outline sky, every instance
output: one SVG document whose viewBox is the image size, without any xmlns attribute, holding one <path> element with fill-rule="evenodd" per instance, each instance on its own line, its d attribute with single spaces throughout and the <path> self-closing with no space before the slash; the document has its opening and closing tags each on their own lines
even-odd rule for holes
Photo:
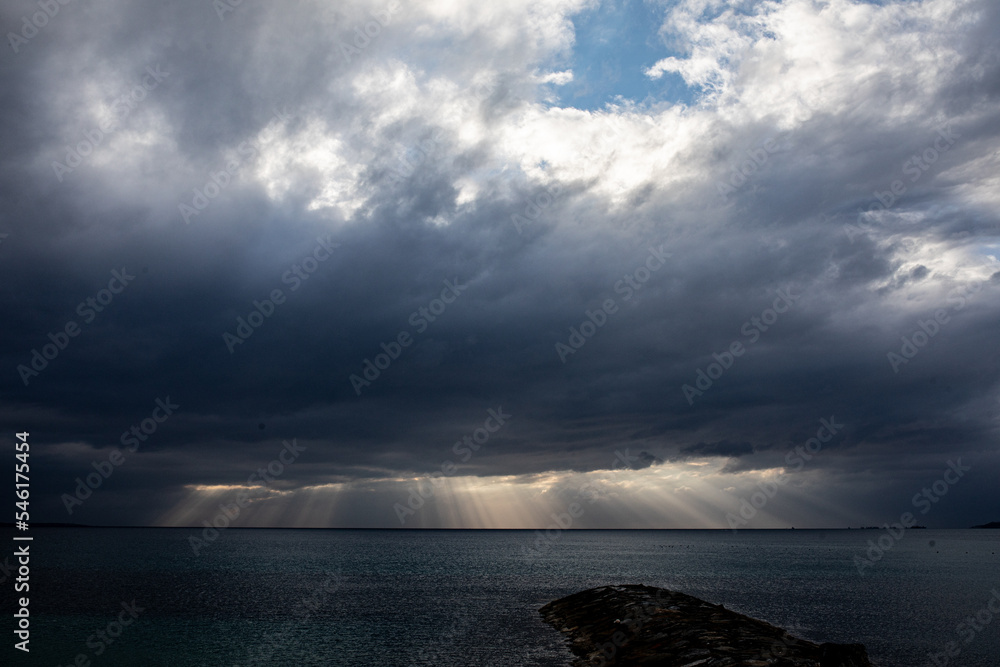
<svg viewBox="0 0 1000 667">
<path fill-rule="evenodd" d="M 783 0 L 420 2 L 70 2 L 3 2 L 0 68 L 0 309 L 0 408 L 8 439 L 30 432 L 31 519 L 99 525 L 203 526 L 228 511 L 238 526 L 433 528 L 686 528 L 853 527 L 898 522 L 907 511 L 928 527 L 966 527 L 1000 519 L 998 332 L 1000 321 L 1000 42 L 1000 6 L 990 0 Z"/>
</svg>

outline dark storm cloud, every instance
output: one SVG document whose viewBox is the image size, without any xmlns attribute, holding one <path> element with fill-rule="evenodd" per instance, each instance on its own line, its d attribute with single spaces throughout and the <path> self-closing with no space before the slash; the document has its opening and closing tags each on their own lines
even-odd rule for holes
<svg viewBox="0 0 1000 667">
<path fill-rule="evenodd" d="M 294 437 L 309 451 L 280 478 L 284 488 L 432 473 L 499 407 L 514 416 L 459 472 L 479 476 L 609 469 L 624 447 L 668 461 L 731 456 L 727 474 L 785 466 L 783 453 L 813 436 L 819 419 L 834 416 L 846 426 L 812 468 L 832 481 L 821 493 L 849 506 L 847 488 L 867 489 L 867 475 L 882 476 L 882 505 L 951 456 L 976 457 L 983 478 L 996 473 L 997 351 L 995 168 L 997 143 L 995 8 L 986 3 L 955 3 L 981 13 L 977 27 L 955 45 L 956 62 L 937 63 L 946 85 L 919 83 L 916 64 L 888 59 L 884 72 L 862 76 L 844 61 L 828 77 L 833 96 L 790 125 L 756 99 L 737 99 L 729 116 L 694 107 L 676 120 L 686 142 L 666 168 L 645 160 L 664 148 L 658 124 L 672 123 L 669 107 L 619 111 L 626 121 L 616 141 L 592 144 L 594 159 L 562 160 L 563 140 L 586 130 L 576 116 L 538 117 L 533 71 L 566 48 L 564 23 L 513 14 L 521 40 L 505 41 L 467 16 L 450 24 L 417 6 L 404 6 L 348 63 L 343 48 L 379 7 L 300 4 L 280 8 L 246 2 L 220 20 L 209 3 L 66 5 L 30 42 L 4 54 L 0 227 L 5 326 L 0 333 L 5 424 L 32 431 L 47 471 L 38 486 L 51 520 L 66 518 L 58 498 L 168 396 L 181 406 L 122 466 L 80 514 L 94 523 L 153 521 L 184 497 L 186 485 L 238 484 Z M 61 180 L 52 163 L 66 158 L 155 67 L 168 74 L 121 116 L 119 126 Z M 534 142 L 551 141 L 551 167 L 527 163 L 537 146 L 518 131 L 532 120 L 547 124 Z M 80 329 L 25 385 L 33 351 L 57 344 L 70 321 Z M 932 326 L 936 310 L 948 317 L 911 357 L 905 341 Z M 17 26 L 35 5 L 14 2 L 0 16 L 3 26 Z M 226 344 L 255 310 L 267 311 L 244 342 Z M 754 172 L 724 198 L 719 191 L 749 159 Z M 768 78 L 747 61 L 736 73 L 758 84 Z M 930 163 L 909 163 L 936 145 L 949 146 Z M 108 287 L 115 270 L 133 276 L 118 293 Z M 626 197 L 612 196 L 614 180 L 632 179 Z M 213 181 L 218 194 L 194 206 Z M 670 254 L 654 271 L 650 255 Z M 574 348 L 562 362 L 556 343 Z M 187 222 L 181 204 L 198 209 Z"/>
<path fill-rule="evenodd" d="M 689 445 L 680 449 L 680 453 L 686 455 L 712 456 L 723 457 L 738 457 L 754 453 L 755 449 L 751 443 L 745 442 L 739 443 L 724 441 L 710 443 L 700 442 L 693 445 Z"/>
</svg>

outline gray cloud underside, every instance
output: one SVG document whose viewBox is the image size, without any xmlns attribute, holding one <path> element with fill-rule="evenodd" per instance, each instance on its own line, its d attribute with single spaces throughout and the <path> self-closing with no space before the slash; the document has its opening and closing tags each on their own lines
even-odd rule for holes
<svg viewBox="0 0 1000 667">
<path fill-rule="evenodd" d="M 470 13 L 449 21 L 409 4 L 348 64 L 342 52 L 365 8 L 244 4 L 221 21 L 206 3 L 68 5 L 25 46 L 3 54 L 0 180 L 4 325 L 0 332 L 4 424 L 31 432 L 46 472 L 38 484 L 54 519 L 65 518 L 57 496 L 167 396 L 182 406 L 141 448 L 99 503 L 136 521 L 149 520 L 177 500 L 186 484 L 237 484 L 294 437 L 310 448 L 280 481 L 289 487 L 430 473 L 455 456 L 451 448 L 499 407 L 514 416 L 461 471 L 480 476 L 610 469 L 616 449 L 644 450 L 666 461 L 729 456 L 728 473 L 782 467 L 786 451 L 814 436 L 820 418 L 835 416 L 847 426 L 813 468 L 829 480 L 825 498 L 860 496 L 894 509 L 953 456 L 976 460 L 982 481 L 997 475 L 998 179 L 1000 148 L 1000 12 L 993 2 L 938 1 L 870 8 L 879 33 L 830 53 L 828 66 L 808 70 L 780 38 L 743 42 L 697 104 L 561 113 L 544 102 L 536 73 L 571 51 L 566 2 L 511 20 L 514 38 L 493 34 Z M 86 160 L 60 181 L 51 166 L 156 64 L 169 73 Z M 256 147 L 221 193 L 186 224 L 179 209 L 234 157 L 244 141 Z M 26 387 L 17 369 L 72 319 L 82 332 Z M 232 355 L 222 337 L 276 288 L 288 298 Z M 404 330 L 415 339 L 358 397 L 349 378 Z M 76 308 L 124 267 L 136 277 L 91 323 L 85 323 Z M 691 405 L 682 390 L 736 340 L 746 351 Z M 556 347 L 610 297 L 618 309 L 563 364 Z M 888 357 L 941 308 L 950 318 L 917 354 L 894 370 Z M 282 277 L 326 236 L 339 246 L 295 292 Z M 409 318 L 442 294 L 445 279 L 468 287 L 420 334 Z M 789 290 L 801 296 L 754 343 L 743 327 Z M 628 300 L 620 282 L 661 246 L 670 256 Z M 914 181 L 904 165 L 936 144 L 946 124 L 956 138 Z M 769 141 L 764 162 L 725 199 L 718 188 Z M 393 177 L 401 152 L 424 141 L 434 148 L 412 174 Z M 906 188 L 889 210 L 858 216 L 898 179 Z M 997 504 L 996 490 L 969 484 L 961 509 Z M 694 41 L 680 4 L 665 20 L 665 35 Z M 1 25 L 18 26 L 32 3 L 6 3 Z M 555 186 L 558 196 L 533 220 L 524 209 Z M 806 114 L 783 106 L 812 93 Z M 851 27 L 831 18 L 824 39 Z M 771 75 L 788 58 L 786 81 Z M 527 216 L 520 232 L 511 215 Z"/>
</svg>

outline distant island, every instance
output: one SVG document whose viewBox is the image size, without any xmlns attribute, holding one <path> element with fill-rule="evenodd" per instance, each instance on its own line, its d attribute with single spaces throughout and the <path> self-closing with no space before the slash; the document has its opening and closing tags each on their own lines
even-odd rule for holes
<svg viewBox="0 0 1000 667">
<path fill-rule="evenodd" d="M 981 525 L 972 526 L 973 529 L 1000 529 L 1000 521 L 996 521 Z"/>
<path fill-rule="evenodd" d="M 545 621 L 569 639 L 571 651 L 577 656 L 574 666 L 636 667 L 654 665 L 675 665 L 689 667 L 734 667 L 738 665 L 781 665 L 788 667 L 872 667 L 863 644 L 815 643 L 794 637 L 780 628 L 679 592 L 641 585 L 620 585 L 594 588 L 548 603 L 539 610 Z"/>
</svg>

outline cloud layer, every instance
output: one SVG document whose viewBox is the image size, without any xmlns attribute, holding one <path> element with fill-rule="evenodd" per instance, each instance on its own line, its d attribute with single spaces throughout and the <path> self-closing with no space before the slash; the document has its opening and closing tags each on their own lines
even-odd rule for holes
<svg viewBox="0 0 1000 667">
<path fill-rule="evenodd" d="M 596 2 L 544 1 L 527 3 L 240 4 L 227 11 L 203 2 L 66 4 L 28 39 L 35 3 L 6 3 L 0 22 L 16 35 L 3 57 L 0 253 L 6 326 L 0 331 L 4 422 L 33 434 L 40 470 L 35 489 L 46 520 L 67 520 L 65 497 L 118 448 L 125 459 L 68 519 L 92 523 L 199 525 L 243 487 L 254 493 L 245 525 L 536 527 L 576 498 L 587 506 L 581 527 L 727 527 L 726 516 L 763 481 L 785 474 L 788 481 L 751 527 L 855 525 L 893 520 L 958 457 L 974 468 L 923 523 L 963 526 L 995 520 L 997 457 L 998 189 L 1000 185 L 1000 9 L 987 0 L 726 2 L 699 0 L 652 4 L 662 56 L 636 66 L 652 81 L 681 76 L 687 93 L 578 109 L 559 90 L 590 64 L 575 53 L 575 20 L 599 9 Z M 306 451 L 266 485 L 246 480 L 294 438 Z M 800 467 L 787 458 L 815 436 L 823 418 L 844 426 Z M 180 406 L 161 422 L 153 411 L 166 398 Z"/>
</svg>

